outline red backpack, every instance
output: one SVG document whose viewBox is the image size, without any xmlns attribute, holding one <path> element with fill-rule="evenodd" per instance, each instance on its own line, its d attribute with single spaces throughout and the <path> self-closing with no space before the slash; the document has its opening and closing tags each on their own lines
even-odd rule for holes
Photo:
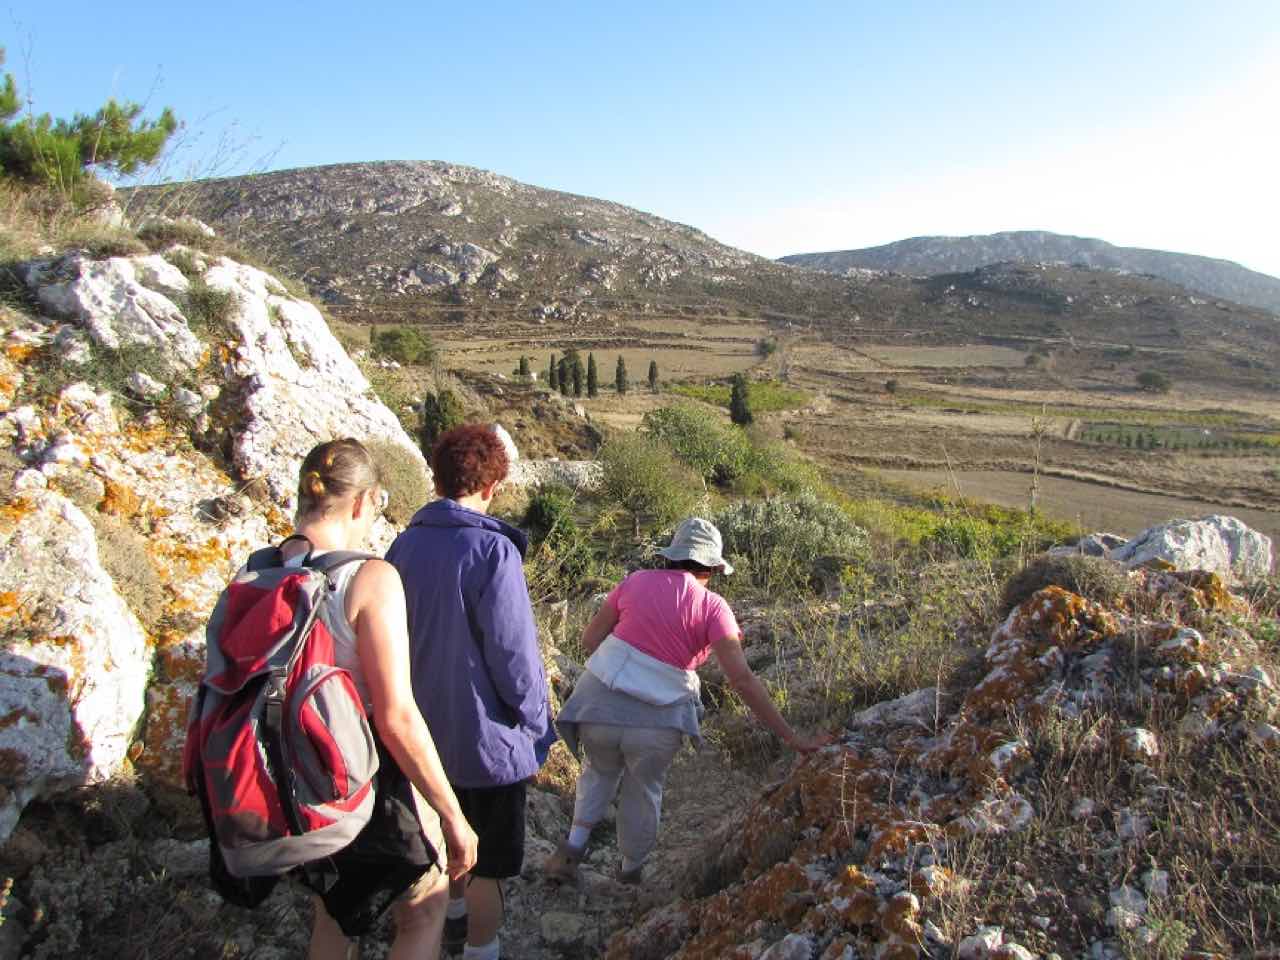
<svg viewBox="0 0 1280 960">
<path fill-rule="evenodd" d="M 256 551 L 219 598 L 206 629 L 207 665 L 192 708 L 184 754 L 184 771 L 188 789 L 199 797 L 210 832 L 211 870 L 216 887 L 229 900 L 251 907 L 266 897 L 278 876 L 296 867 L 320 861 L 349 844 L 369 821 L 374 809 L 373 781 L 379 762 L 371 726 L 350 673 L 334 664 L 334 624 L 347 621 L 334 575 L 341 566 L 370 558 L 369 554 L 337 551 L 313 558 L 309 550 L 300 566 L 285 566 L 279 546 Z M 271 878 L 269 882 L 254 882 L 249 878 Z"/>
</svg>

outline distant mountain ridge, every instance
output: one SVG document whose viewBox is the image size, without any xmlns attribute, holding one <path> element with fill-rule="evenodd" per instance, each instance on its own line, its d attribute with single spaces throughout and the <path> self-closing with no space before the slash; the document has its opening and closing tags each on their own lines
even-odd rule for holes
<svg viewBox="0 0 1280 960">
<path fill-rule="evenodd" d="M 968 271 L 999 262 L 1056 262 L 1153 275 L 1205 293 L 1280 314 L 1280 279 L 1248 269 L 1230 261 L 1202 256 L 1114 245 L 1101 240 L 1039 231 L 1013 231 L 965 237 L 928 236 L 912 238 L 879 246 L 850 250 L 789 255 L 779 258 L 781 262 L 841 275 L 852 269 L 886 270 L 917 277 Z"/>
</svg>

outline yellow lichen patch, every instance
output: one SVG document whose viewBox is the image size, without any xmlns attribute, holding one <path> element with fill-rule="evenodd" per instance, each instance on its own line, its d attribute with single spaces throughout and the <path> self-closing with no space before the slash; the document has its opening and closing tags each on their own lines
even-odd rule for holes
<svg viewBox="0 0 1280 960">
<path fill-rule="evenodd" d="M 293 524 L 278 507 L 273 504 L 266 509 L 266 519 L 270 532 L 274 535 L 280 537 L 288 536 L 293 530 Z"/>
<path fill-rule="evenodd" d="M 134 517 L 142 512 L 143 500 L 138 494 L 123 484 L 111 479 L 105 479 L 104 484 L 104 496 L 98 506 L 100 512 L 126 519 Z"/>
<path fill-rule="evenodd" d="M 939 866 L 933 866 L 919 869 L 912 875 L 909 886 L 911 890 L 918 895 L 935 897 L 944 895 L 954 888 L 956 879 L 954 872 L 948 868 Z"/>
<path fill-rule="evenodd" d="M 190 706 L 189 687 L 165 683 L 152 685 L 148 693 L 148 705 L 145 730 L 141 743 L 141 749 L 133 761 L 139 770 L 162 782 L 175 786 L 182 786 L 182 755 Z"/>
<path fill-rule="evenodd" d="M 925 842 L 929 839 L 929 831 L 926 825 L 917 821 L 902 820 L 889 822 L 881 829 L 875 832 L 868 851 L 868 861 L 873 862 L 894 855 L 904 854 L 914 845 Z"/>
<path fill-rule="evenodd" d="M 4 351 L 7 358 L 16 364 L 21 364 L 27 361 L 38 352 L 38 346 L 27 344 L 7 344 Z"/>
<path fill-rule="evenodd" d="M 10 533 L 22 519 L 29 515 L 35 509 L 32 501 L 24 497 L 12 497 L 0 503 L 0 533 Z"/>
<path fill-rule="evenodd" d="M 169 575 L 171 580 L 189 576 L 200 576 L 213 567 L 221 569 L 227 568 L 230 563 L 230 552 L 226 543 L 219 537 L 213 536 L 201 544 L 167 543 L 163 541 L 152 541 L 151 550 L 157 559 L 165 561 L 171 566 Z M 159 565 L 164 570 L 164 564 Z"/>
<path fill-rule="evenodd" d="M 22 606 L 19 595 L 16 591 L 0 592 L 0 618 L 8 622 L 13 623 L 15 618 L 19 616 Z"/>
<path fill-rule="evenodd" d="M 922 931 L 919 921 L 920 903 L 915 895 L 906 891 L 899 891 L 883 905 L 880 921 L 881 928 L 885 935 L 882 939 L 899 946 L 906 947 L 913 950 L 922 937 Z M 914 952 L 907 954 L 899 953 L 895 955 L 913 957 L 919 955 Z"/>
</svg>

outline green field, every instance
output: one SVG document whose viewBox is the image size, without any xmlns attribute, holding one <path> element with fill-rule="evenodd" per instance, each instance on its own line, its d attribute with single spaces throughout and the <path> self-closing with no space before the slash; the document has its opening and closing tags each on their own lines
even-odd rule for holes
<svg viewBox="0 0 1280 960">
<path fill-rule="evenodd" d="M 752 411 L 758 413 L 795 409 L 809 405 L 812 396 L 806 391 L 771 380 L 748 382 L 748 402 Z M 726 384 L 677 384 L 670 387 L 668 392 L 728 408 L 730 400 L 730 386 Z"/>
</svg>

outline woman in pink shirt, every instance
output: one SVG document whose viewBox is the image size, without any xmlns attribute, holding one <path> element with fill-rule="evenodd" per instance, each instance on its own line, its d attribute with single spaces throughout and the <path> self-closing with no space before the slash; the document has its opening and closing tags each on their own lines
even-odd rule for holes
<svg viewBox="0 0 1280 960">
<path fill-rule="evenodd" d="M 575 880 L 591 831 L 618 793 L 618 840 L 624 858 L 616 879 L 629 884 L 640 883 L 644 861 L 656 843 L 665 774 L 686 735 L 699 739 L 702 710 L 696 669 L 713 651 L 726 678 L 762 724 L 795 750 L 808 753 L 826 742 L 799 736 L 780 714 L 760 680 L 752 673 L 743 653 L 738 624 L 726 600 L 706 587 L 713 573 L 731 574 L 734 568 L 722 557 L 722 539 L 716 527 L 702 518 L 689 518 L 680 524 L 669 546 L 659 551 L 667 568 L 634 572 L 614 588 L 585 630 L 581 642 L 590 655 L 585 671 L 557 719 L 557 727 L 569 748 L 584 755 L 576 796 L 574 821 L 568 838 L 545 863 L 546 873 L 560 879 Z"/>
</svg>

